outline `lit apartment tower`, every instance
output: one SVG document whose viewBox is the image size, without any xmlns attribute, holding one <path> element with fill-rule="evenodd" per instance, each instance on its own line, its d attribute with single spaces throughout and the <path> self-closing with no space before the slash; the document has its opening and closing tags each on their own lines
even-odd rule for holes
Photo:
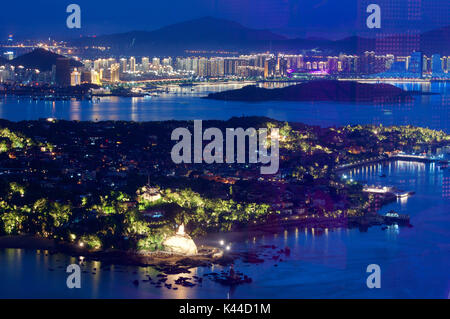
<svg viewBox="0 0 450 319">
<path fill-rule="evenodd" d="M 165 66 L 172 66 L 172 58 L 170 57 L 166 58 L 165 57 L 162 61 L 162 65 Z"/>
<path fill-rule="evenodd" d="M 112 64 L 110 70 L 110 82 L 115 83 L 115 82 L 119 82 L 120 78 L 119 77 L 120 64 Z"/>
<path fill-rule="evenodd" d="M 367 51 L 363 53 L 365 54 L 361 57 L 361 72 L 366 74 L 370 74 L 375 72 L 375 52 L 373 51 Z"/>
<path fill-rule="evenodd" d="M 76 86 L 81 84 L 81 74 L 76 68 L 71 72 L 70 77 L 70 85 L 72 86 Z"/>
<path fill-rule="evenodd" d="M 134 57 L 130 57 L 130 72 L 136 72 L 136 61 Z"/>
<path fill-rule="evenodd" d="M 142 71 L 144 72 L 148 72 L 149 70 L 149 58 L 147 57 L 142 57 L 141 61 L 142 67 Z"/>
<path fill-rule="evenodd" d="M 431 66 L 432 74 L 441 74 L 443 73 L 442 62 L 440 54 L 433 54 L 431 60 Z"/>
<path fill-rule="evenodd" d="M 121 58 L 120 61 L 121 68 L 120 69 L 122 73 L 128 72 L 127 71 L 127 59 L 125 58 Z"/>
<path fill-rule="evenodd" d="M 303 55 L 298 55 L 296 58 L 296 67 L 299 68 L 303 68 L 303 63 L 304 65 L 303 59 Z"/>
<path fill-rule="evenodd" d="M 213 76 L 211 77 L 216 77 L 218 76 L 217 59 L 213 58 L 208 61 L 209 63 L 209 71 L 208 75 Z"/>
<path fill-rule="evenodd" d="M 264 69 L 264 78 L 267 78 L 273 76 L 275 73 L 276 65 L 276 61 L 274 58 L 270 58 L 265 60 Z"/>
<path fill-rule="evenodd" d="M 197 59 L 196 57 L 192 59 L 192 71 L 196 74 L 198 74 L 198 57 Z"/>
<path fill-rule="evenodd" d="M 158 57 L 154 57 L 152 60 L 152 64 L 153 66 L 158 68 L 160 65 L 160 59 Z"/>
<path fill-rule="evenodd" d="M 71 83 L 71 76 L 70 59 L 68 58 L 59 58 L 56 60 L 55 71 L 55 83 L 61 86 L 69 86 Z"/>
<path fill-rule="evenodd" d="M 231 75 L 233 74 L 232 65 L 232 58 L 225 58 L 224 63 L 224 71 L 226 75 Z"/>
<path fill-rule="evenodd" d="M 101 80 L 99 72 L 98 72 L 95 70 L 91 70 L 91 81 L 90 81 L 92 84 L 101 85 Z"/>
<path fill-rule="evenodd" d="M 287 60 L 284 58 L 279 58 L 278 63 L 278 73 L 282 76 L 286 76 L 287 74 Z"/>
<path fill-rule="evenodd" d="M 224 76 L 225 72 L 225 69 L 224 60 L 225 59 L 221 58 L 218 61 L 218 66 L 217 64 L 218 70 L 218 76 Z"/>
<path fill-rule="evenodd" d="M 408 69 L 409 72 L 413 73 L 417 76 L 422 77 L 423 67 L 423 56 L 422 52 L 413 52 L 411 55 L 411 56 Z"/>
<path fill-rule="evenodd" d="M 205 58 L 203 57 L 198 60 L 198 75 L 201 76 L 207 76 L 208 74 L 208 60 Z"/>
<path fill-rule="evenodd" d="M 329 71 L 331 73 L 337 73 L 338 71 L 338 57 L 329 56 L 331 57 L 327 57 L 328 72 Z"/>
</svg>

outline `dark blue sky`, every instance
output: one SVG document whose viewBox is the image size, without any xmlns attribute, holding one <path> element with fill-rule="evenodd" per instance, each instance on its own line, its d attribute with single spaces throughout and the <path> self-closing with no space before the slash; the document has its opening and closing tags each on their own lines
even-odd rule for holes
<svg viewBox="0 0 450 319">
<path fill-rule="evenodd" d="M 17 38 L 36 36 L 44 37 L 51 36 L 62 37 L 123 32 L 133 30 L 151 30 L 167 25 L 204 16 L 210 16 L 229 19 L 239 22 L 248 27 L 269 29 L 292 36 L 318 36 L 336 38 L 357 33 L 368 33 L 363 24 L 367 16 L 365 8 L 369 3 L 378 3 L 382 8 L 382 32 L 403 32 L 409 29 L 426 30 L 450 24 L 450 0 L 277 0 L 149 0 L 145 1 L 75 0 L 52 0 L 30 1 L 7 0 L 2 2 L 2 9 L 0 13 L 0 36 L 4 39 L 10 32 Z M 80 4 L 82 11 L 82 29 L 78 31 L 68 30 L 65 25 L 67 14 L 65 10 L 66 6 L 72 3 Z"/>
</svg>

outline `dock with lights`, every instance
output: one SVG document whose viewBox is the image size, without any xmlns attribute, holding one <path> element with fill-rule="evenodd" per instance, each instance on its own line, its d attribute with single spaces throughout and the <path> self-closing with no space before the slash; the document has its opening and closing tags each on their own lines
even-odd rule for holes
<svg viewBox="0 0 450 319">
<path fill-rule="evenodd" d="M 390 186 L 370 186 L 366 185 L 363 187 L 363 191 L 368 193 L 377 194 L 389 195 L 393 195 L 398 198 L 406 198 L 414 194 L 414 192 L 406 191 L 399 190 L 394 187 Z"/>
</svg>

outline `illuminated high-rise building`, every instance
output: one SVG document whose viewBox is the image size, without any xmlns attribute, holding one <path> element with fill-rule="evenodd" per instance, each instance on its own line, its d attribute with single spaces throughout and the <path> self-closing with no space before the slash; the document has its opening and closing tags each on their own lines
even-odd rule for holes
<svg viewBox="0 0 450 319">
<path fill-rule="evenodd" d="M 160 59 L 158 57 L 154 57 L 152 60 L 152 65 L 155 67 L 159 67 L 160 65 Z"/>
<path fill-rule="evenodd" d="M 408 71 L 415 74 L 417 76 L 422 77 L 423 67 L 423 56 L 422 52 L 413 52 L 411 55 L 411 57 L 408 66 Z"/>
<path fill-rule="evenodd" d="M 123 58 L 121 58 L 120 61 L 121 68 L 120 69 L 122 73 L 128 72 L 127 71 L 127 59 Z"/>
<path fill-rule="evenodd" d="M 120 64 L 112 64 L 110 70 L 110 80 L 112 83 L 119 82 L 120 78 L 119 77 Z"/>
<path fill-rule="evenodd" d="M 71 83 L 71 74 L 70 63 L 70 59 L 68 58 L 62 57 L 64 58 L 59 58 L 56 60 L 55 71 L 55 78 L 56 84 L 60 85 L 61 86 L 69 86 Z"/>
<path fill-rule="evenodd" d="M 203 57 L 198 60 L 198 75 L 201 76 L 207 76 L 208 74 L 208 59 Z"/>
<path fill-rule="evenodd" d="M 76 86 L 81 84 L 81 74 L 76 68 L 71 72 L 70 77 L 70 85 L 72 86 Z"/>
<path fill-rule="evenodd" d="M 276 70 L 276 66 L 277 64 L 275 59 L 273 58 L 269 58 L 271 59 L 266 59 L 264 63 L 264 78 L 266 78 L 274 76 Z"/>
<path fill-rule="evenodd" d="M 165 66 L 172 66 L 172 58 L 170 57 L 166 58 L 165 57 L 162 61 L 162 65 Z"/>
<path fill-rule="evenodd" d="M 91 70 L 91 82 L 92 84 L 101 85 L 101 80 L 99 72 L 95 71 L 96 70 Z"/>
<path fill-rule="evenodd" d="M 147 57 L 142 57 L 141 61 L 142 67 L 142 71 L 144 72 L 148 72 L 149 70 L 149 58 Z"/>
<path fill-rule="evenodd" d="M 130 72 L 136 72 L 136 61 L 134 57 L 130 57 Z"/>
<path fill-rule="evenodd" d="M 441 74 L 443 73 L 442 62 L 440 54 L 433 54 L 431 60 L 431 66 L 432 74 Z"/>
</svg>

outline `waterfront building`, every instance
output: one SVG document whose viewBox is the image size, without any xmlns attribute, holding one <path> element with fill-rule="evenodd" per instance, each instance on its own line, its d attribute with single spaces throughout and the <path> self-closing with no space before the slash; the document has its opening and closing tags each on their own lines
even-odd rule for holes
<svg viewBox="0 0 450 319">
<path fill-rule="evenodd" d="M 411 55 L 409 63 L 408 70 L 409 72 L 414 74 L 419 77 L 422 77 L 423 71 L 423 56 L 422 52 L 413 52 Z"/>
<path fill-rule="evenodd" d="M 98 85 L 101 85 L 101 80 L 100 73 L 95 70 L 91 70 L 91 78 L 90 83 Z"/>
<path fill-rule="evenodd" d="M 76 68 L 71 72 L 70 79 L 70 85 L 72 86 L 76 86 L 81 84 L 81 74 Z"/>
<path fill-rule="evenodd" d="M 142 67 L 142 71 L 144 72 L 148 72 L 150 67 L 149 64 L 149 58 L 147 57 L 142 57 L 141 61 Z"/>
<path fill-rule="evenodd" d="M 443 74 L 442 62 L 440 54 L 433 54 L 431 60 L 431 65 L 432 75 L 439 75 Z"/>
<path fill-rule="evenodd" d="M 71 83 L 71 75 L 70 62 L 69 58 L 62 57 L 64 58 L 59 58 L 56 60 L 55 71 L 55 80 L 58 85 L 63 86 L 69 86 Z"/>
<path fill-rule="evenodd" d="M 276 69 L 276 64 L 275 59 L 271 58 L 270 59 L 266 59 L 264 65 L 264 78 L 273 77 L 275 73 Z"/>
<path fill-rule="evenodd" d="M 128 72 L 127 71 L 127 59 L 125 58 L 121 58 L 120 61 L 121 68 L 120 69 L 122 73 Z"/>
<path fill-rule="evenodd" d="M 112 64 L 110 70 L 110 80 L 112 83 L 119 82 L 120 78 L 119 77 L 120 64 Z"/>
<path fill-rule="evenodd" d="M 129 66 L 130 66 L 129 70 L 130 68 L 130 72 L 136 72 L 136 61 L 134 57 L 130 57 L 130 61 Z"/>
</svg>

